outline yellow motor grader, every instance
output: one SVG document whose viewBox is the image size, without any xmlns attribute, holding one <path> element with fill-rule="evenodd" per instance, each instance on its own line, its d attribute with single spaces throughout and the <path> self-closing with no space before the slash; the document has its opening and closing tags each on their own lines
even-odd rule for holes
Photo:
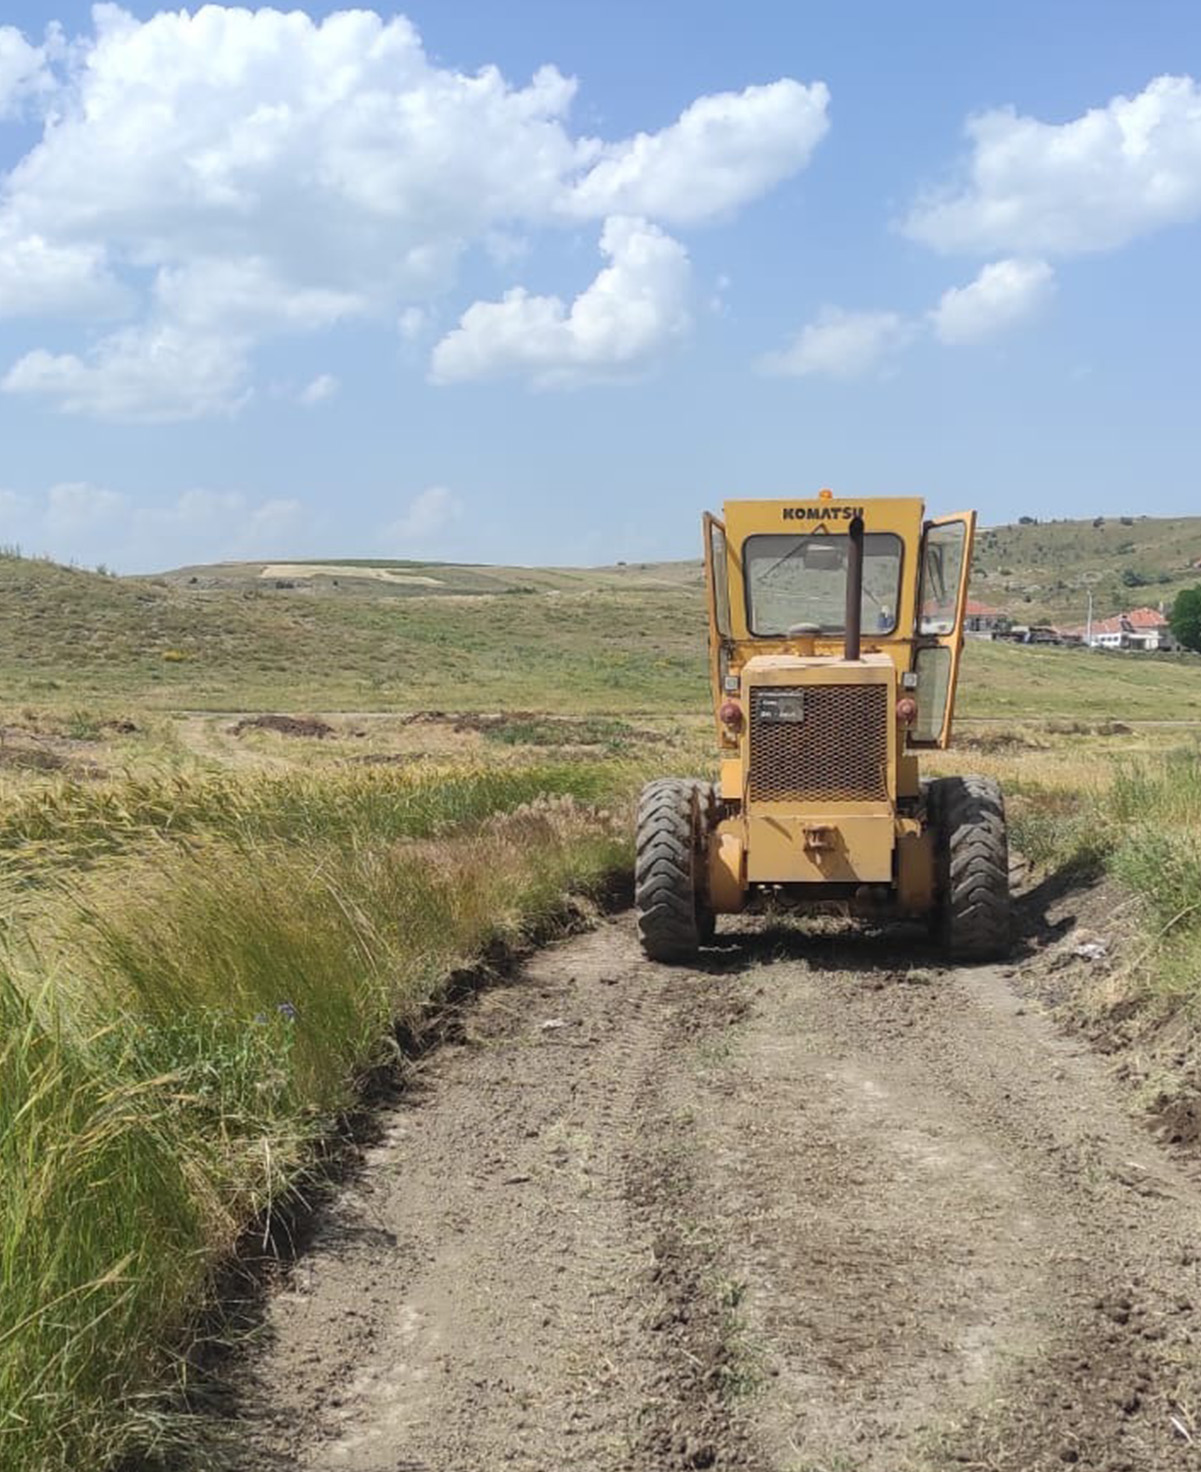
<svg viewBox="0 0 1201 1472">
<path fill-rule="evenodd" d="M 641 794 L 637 825 L 636 906 L 641 945 L 653 960 L 686 961 L 714 936 L 716 917 L 774 903 L 869 917 L 924 919 L 952 957 L 973 961 L 999 957 L 1008 949 L 1010 927 L 1007 840 L 1003 797 L 997 783 L 981 777 L 919 778 L 919 751 L 949 745 L 976 513 L 926 520 L 923 501 L 913 498 L 845 499 L 823 489 L 815 499 L 727 501 L 723 520 L 705 515 L 704 536 L 712 689 L 721 759 L 719 784 L 671 778 L 651 782 Z"/>
</svg>

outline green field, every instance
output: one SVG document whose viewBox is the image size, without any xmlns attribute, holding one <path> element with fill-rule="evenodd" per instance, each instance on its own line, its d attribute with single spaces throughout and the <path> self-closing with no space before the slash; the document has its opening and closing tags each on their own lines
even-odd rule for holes
<svg viewBox="0 0 1201 1472">
<path fill-rule="evenodd" d="M 968 718 L 1016 717 L 1042 719 L 1182 720 L 1201 721 L 1201 656 L 1124 653 L 1044 646 L 1021 646 L 998 642 L 967 641 L 958 712 Z"/>
</svg>

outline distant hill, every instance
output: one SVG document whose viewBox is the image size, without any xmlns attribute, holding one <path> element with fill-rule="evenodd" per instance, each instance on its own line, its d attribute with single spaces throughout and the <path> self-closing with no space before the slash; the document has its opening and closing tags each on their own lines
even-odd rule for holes
<svg viewBox="0 0 1201 1472">
<path fill-rule="evenodd" d="M 137 709 L 522 709 L 587 710 L 689 708 L 705 699 L 705 632 L 699 564 L 642 565 L 598 570 L 505 569 L 408 563 L 239 564 L 183 569 L 158 577 L 119 577 L 0 552 L 0 710 L 23 703 L 118 706 L 136 716 Z"/>
<path fill-rule="evenodd" d="M 1009 613 L 1018 622 L 1084 623 L 1090 589 L 1097 619 L 1141 605 L 1168 605 L 1180 589 L 1201 582 L 1201 516 L 1181 518 L 1134 517 L 1039 521 L 981 528 L 977 537 L 972 586 L 973 598 Z M 326 559 L 315 561 L 241 562 L 188 567 L 163 573 L 160 580 L 171 586 L 204 590 L 284 592 L 314 595 L 417 597 L 560 592 L 700 590 L 704 579 L 699 559 L 586 568 L 537 568 L 376 559 Z"/>
<path fill-rule="evenodd" d="M 1085 623 L 1090 589 L 1096 618 L 1145 605 L 1170 605 L 1178 590 L 1201 582 L 1201 517 L 1171 518 L 1125 517 L 1089 520 L 1049 520 L 986 528 L 978 531 L 971 589 L 976 600 L 1008 611 L 1018 622 Z"/>
<path fill-rule="evenodd" d="M 319 560 L 279 560 L 272 562 L 236 562 L 191 566 L 168 571 L 156 579 L 171 586 L 200 590 L 281 591 L 312 594 L 411 597 L 559 592 L 572 592 L 702 588 L 703 577 L 701 561 L 623 563 L 595 568 L 545 568 L 382 559 L 327 558 Z"/>
</svg>

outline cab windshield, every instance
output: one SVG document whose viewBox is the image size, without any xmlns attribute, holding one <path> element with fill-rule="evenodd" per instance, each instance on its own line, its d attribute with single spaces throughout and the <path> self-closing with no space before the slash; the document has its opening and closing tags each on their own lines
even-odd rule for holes
<svg viewBox="0 0 1201 1472">
<path fill-rule="evenodd" d="M 748 624 L 753 636 L 781 637 L 800 625 L 810 625 L 814 632 L 834 634 L 844 632 L 849 538 L 845 533 L 822 533 L 812 535 L 764 534 L 748 537 L 743 548 Z M 896 628 L 902 561 L 902 540 L 893 533 L 867 533 L 864 537 L 863 581 L 861 619 L 863 633 L 891 634 Z"/>
</svg>

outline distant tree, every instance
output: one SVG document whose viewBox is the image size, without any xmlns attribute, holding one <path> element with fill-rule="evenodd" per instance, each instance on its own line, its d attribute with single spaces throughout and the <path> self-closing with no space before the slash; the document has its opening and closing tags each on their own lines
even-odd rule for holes
<svg viewBox="0 0 1201 1472">
<path fill-rule="evenodd" d="M 1038 519 L 1027 515 L 1019 516 L 1019 525 L 1034 525 L 1038 524 L 1037 520 Z"/>
<path fill-rule="evenodd" d="M 1174 602 L 1168 619 L 1172 633 L 1182 646 L 1196 652 L 1201 652 L 1201 584 L 1179 592 Z"/>
<path fill-rule="evenodd" d="M 1105 517 L 1099 516 L 1093 520 L 1092 524 L 1094 528 L 1099 528 L 1104 526 Z"/>
<path fill-rule="evenodd" d="M 1127 567 L 1122 570 L 1121 579 L 1123 586 L 1130 588 L 1146 586 L 1151 580 L 1147 575 L 1133 568 Z"/>
</svg>

